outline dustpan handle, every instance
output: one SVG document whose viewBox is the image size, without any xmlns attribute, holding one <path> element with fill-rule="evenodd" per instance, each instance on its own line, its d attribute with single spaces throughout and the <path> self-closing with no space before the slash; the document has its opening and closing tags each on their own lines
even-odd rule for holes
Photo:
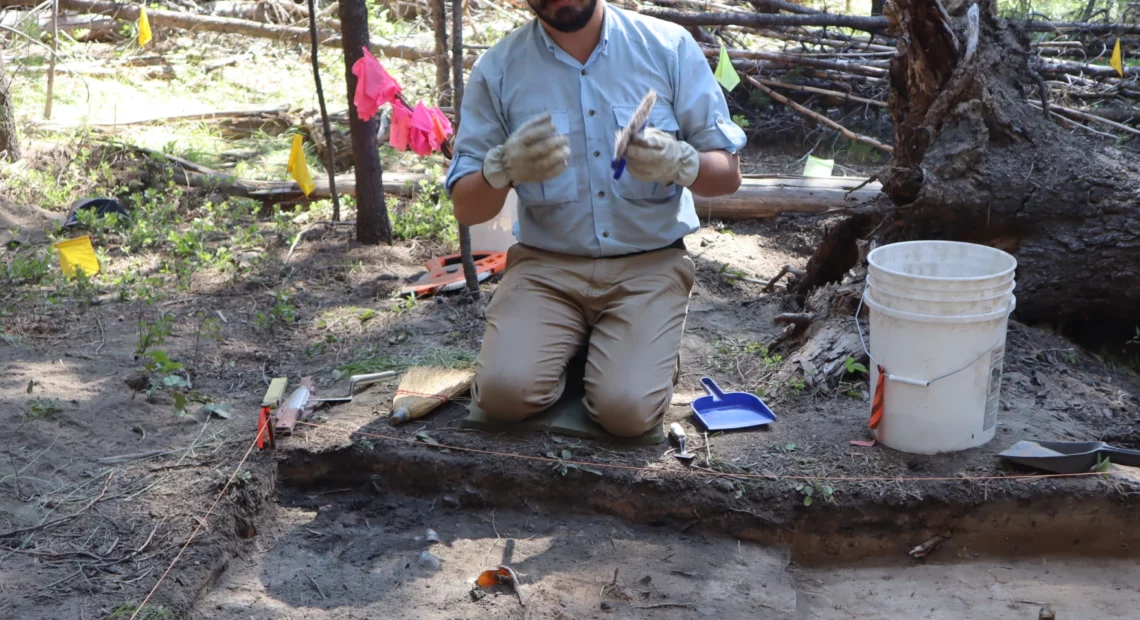
<svg viewBox="0 0 1140 620">
<path fill-rule="evenodd" d="M 708 377 L 701 378 L 702 385 L 705 389 L 707 393 L 713 396 L 718 400 L 722 400 L 725 398 L 725 394 L 719 387 L 714 380 Z"/>
<path fill-rule="evenodd" d="M 1100 450 L 1101 456 L 1107 456 L 1112 463 L 1125 466 L 1134 467 L 1140 467 L 1140 451 L 1114 447 L 1105 447 Z"/>
</svg>

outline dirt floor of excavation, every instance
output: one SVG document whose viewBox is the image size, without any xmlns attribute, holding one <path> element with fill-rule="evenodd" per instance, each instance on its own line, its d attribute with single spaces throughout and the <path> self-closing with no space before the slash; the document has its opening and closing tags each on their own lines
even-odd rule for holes
<svg viewBox="0 0 1140 620">
<path fill-rule="evenodd" d="M 805 567 L 792 562 L 787 551 L 738 540 L 651 527 L 572 510 L 548 511 L 534 505 L 512 510 L 459 508 L 436 499 L 388 495 L 365 497 L 342 493 L 285 491 L 260 540 L 243 543 L 243 550 L 193 608 L 190 618 L 226 620 L 394 618 L 423 619 L 547 618 L 552 619 L 716 618 L 829 619 L 867 618 L 948 620 L 969 617 L 1018 620 L 1036 619 L 1046 606 L 1062 617 L 1128 617 L 1140 601 L 1140 567 L 1128 560 L 1096 558 L 986 558 L 949 540 L 922 560 L 908 558 L 825 567 Z M 511 585 L 473 586 L 479 573 L 509 565 L 518 575 L 522 601 Z"/>
</svg>

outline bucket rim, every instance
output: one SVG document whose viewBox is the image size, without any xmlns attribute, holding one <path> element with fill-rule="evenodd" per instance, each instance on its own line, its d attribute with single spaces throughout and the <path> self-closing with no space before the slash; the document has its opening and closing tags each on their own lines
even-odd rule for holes
<svg viewBox="0 0 1140 620">
<path fill-rule="evenodd" d="M 869 307 L 889 317 L 904 320 L 923 323 L 934 323 L 953 324 L 976 323 L 987 322 L 1010 317 L 1016 308 L 1016 295 L 1010 295 L 1010 303 L 1008 309 L 1002 309 L 987 313 L 970 315 L 931 315 L 908 312 L 886 307 L 873 299 L 865 290 L 861 300 Z"/>
<path fill-rule="evenodd" d="M 1010 285 L 1006 286 L 997 293 L 989 296 L 966 300 L 954 299 L 947 299 L 935 300 L 895 293 L 877 285 L 872 274 L 867 274 L 866 280 L 867 288 L 876 292 L 914 301 L 920 301 L 937 304 L 946 303 L 973 303 L 990 301 L 998 298 L 1010 296 L 1016 289 L 1016 281 L 1011 281 Z M 921 293 L 930 293 L 936 291 L 925 289 L 913 289 Z M 912 287 L 901 287 L 904 288 L 914 288 Z"/>
<path fill-rule="evenodd" d="M 1002 250 L 987 245 L 962 242 L 939 240 L 917 240 L 886 244 L 874 249 L 867 256 L 868 265 L 883 272 L 891 275 L 923 282 L 973 282 L 1005 277 L 1016 271 L 1018 264 L 1016 257 Z M 981 248 L 994 252 L 1009 258 L 1012 262 L 1012 266 L 1002 271 L 990 275 L 961 277 L 940 277 L 915 275 L 887 268 L 873 262 L 873 257 L 888 248 L 903 246 L 918 245 L 969 246 Z"/>
</svg>

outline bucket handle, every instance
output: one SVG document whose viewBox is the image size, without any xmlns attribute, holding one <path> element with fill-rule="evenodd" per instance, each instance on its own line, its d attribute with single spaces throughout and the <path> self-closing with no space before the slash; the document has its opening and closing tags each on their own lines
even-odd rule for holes
<svg viewBox="0 0 1140 620">
<path fill-rule="evenodd" d="M 916 379 L 888 373 L 884 373 L 888 380 L 923 387 L 927 387 L 936 382 L 959 373 L 971 367 L 996 348 L 1002 343 L 1003 339 L 1000 335 L 998 340 L 992 345 L 967 364 L 955 370 L 929 380 Z M 875 366 L 880 367 L 880 365 L 870 352 L 865 341 L 859 317 L 864 304 L 864 300 L 867 294 L 868 287 L 866 285 L 858 305 L 854 318 L 861 345 L 868 357 Z M 1013 304 L 1011 304 L 1010 315 L 1013 310 Z"/>
</svg>

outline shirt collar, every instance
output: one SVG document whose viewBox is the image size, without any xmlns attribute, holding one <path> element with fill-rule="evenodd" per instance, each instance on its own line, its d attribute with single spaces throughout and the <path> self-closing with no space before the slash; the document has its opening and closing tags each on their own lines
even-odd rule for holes
<svg viewBox="0 0 1140 620">
<path fill-rule="evenodd" d="M 593 60 L 599 53 L 603 55 L 608 55 L 608 45 L 615 21 L 612 8 L 608 3 L 604 3 L 603 21 L 603 25 L 601 33 L 601 38 L 598 45 L 590 59 Z M 539 31 L 544 44 L 549 51 L 557 55 L 562 50 L 551 37 L 539 19 L 534 17 L 535 26 Z"/>
</svg>

